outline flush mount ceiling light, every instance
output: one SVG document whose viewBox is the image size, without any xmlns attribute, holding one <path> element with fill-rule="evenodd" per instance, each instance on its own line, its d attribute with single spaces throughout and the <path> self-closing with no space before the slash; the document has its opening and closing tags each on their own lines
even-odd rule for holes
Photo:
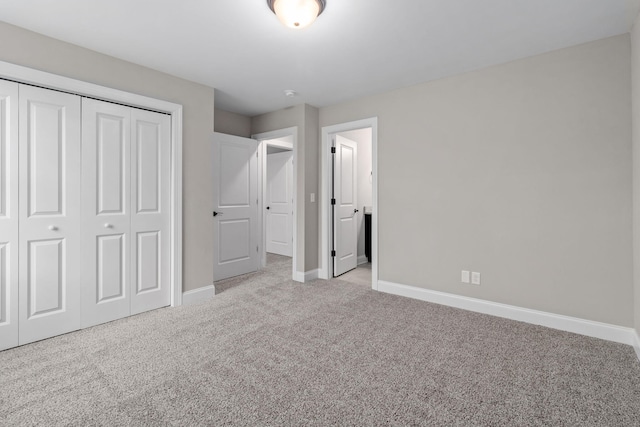
<svg viewBox="0 0 640 427">
<path fill-rule="evenodd" d="M 313 23 L 318 16 L 323 12 L 326 4 L 326 0 L 267 0 L 268 5 L 282 23 L 285 26 L 296 29 L 301 29 Z"/>
</svg>

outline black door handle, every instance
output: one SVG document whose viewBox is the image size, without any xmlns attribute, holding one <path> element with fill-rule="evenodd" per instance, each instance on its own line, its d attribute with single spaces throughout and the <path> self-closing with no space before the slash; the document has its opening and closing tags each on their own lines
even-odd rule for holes
<svg viewBox="0 0 640 427">
<path fill-rule="evenodd" d="M 358 209 L 354 209 L 354 213 L 356 213 L 360 211 Z"/>
<path fill-rule="evenodd" d="M 214 211 L 213 212 L 213 216 L 215 217 L 222 214 L 223 213 L 221 213 Z"/>
<path fill-rule="evenodd" d="M 270 210 L 270 207 L 268 206 L 265 208 L 268 210 Z"/>
</svg>

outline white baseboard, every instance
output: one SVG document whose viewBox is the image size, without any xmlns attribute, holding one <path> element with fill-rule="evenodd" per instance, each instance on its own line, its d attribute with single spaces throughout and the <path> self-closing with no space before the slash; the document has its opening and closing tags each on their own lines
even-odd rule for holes
<svg viewBox="0 0 640 427">
<path fill-rule="evenodd" d="M 320 269 L 316 269 L 315 270 L 307 271 L 305 274 L 304 281 L 307 282 L 315 280 L 319 278 Z"/>
<path fill-rule="evenodd" d="M 196 304 L 207 300 L 214 297 L 215 293 L 215 289 L 214 285 L 207 286 L 182 293 L 182 304 L 187 305 Z"/>
<path fill-rule="evenodd" d="M 360 255 L 362 256 L 358 256 L 357 263 L 357 265 L 365 264 L 368 263 L 368 259 L 366 255 Z"/>
<path fill-rule="evenodd" d="M 304 283 L 315 280 L 319 278 L 320 270 L 321 269 L 317 269 L 309 271 L 303 273 L 298 271 L 294 272 L 293 280 L 299 282 Z"/>
<path fill-rule="evenodd" d="M 637 356 L 639 361 L 640 361 L 640 338 L 639 331 L 636 330 L 634 333 L 634 341 L 635 341 L 633 345 Z"/>
<path fill-rule="evenodd" d="M 503 304 L 441 292 L 382 281 L 378 281 L 378 291 L 429 302 L 519 321 L 606 340 L 629 345 L 634 345 L 634 341 L 638 341 L 638 335 L 634 329 L 572 317 Z M 640 352 L 637 346 L 635 351 Z"/>
</svg>

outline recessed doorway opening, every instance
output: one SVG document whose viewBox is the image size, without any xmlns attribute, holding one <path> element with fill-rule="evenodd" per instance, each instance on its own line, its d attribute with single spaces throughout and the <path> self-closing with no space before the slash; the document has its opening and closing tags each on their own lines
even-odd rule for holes
<svg viewBox="0 0 640 427">
<path fill-rule="evenodd" d="M 297 156 L 297 127 L 253 135 L 254 139 L 258 140 L 259 164 L 259 182 L 260 200 L 258 206 L 261 218 L 261 242 L 259 254 L 261 267 L 265 268 L 270 261 L 276 260 L 282 265 L 284 256 L 290 258 L 293 281 L 301 276 L 296 274 L 297 228 L 296 223 L 297 213 L 297 174 L 295 165 Z"/>
<path fill-rule="evenodd" d="M 264 184 L 263 202 L 265 206 L 263 214 L 265 249 L 267 263 L 269 259 L 268 254 L 278 255 L 291 258 L 293 254 L 293 148 L 292 137 L 262 141 L 266 144 L 265 169 L 263 174 Z"/>
<path fill-rule="evenodd" d="M 378 267 L 377 254 L 377 119 L 373 118 L 322 128 L 321 164 L 322 176 L 321 216 L 321 262 L 320 277 L 324 279 L 335 277 L 352 277 L 357 276 L 359 280 L 370 277 L 371 288 L 377 290 Z"/>
</svg>

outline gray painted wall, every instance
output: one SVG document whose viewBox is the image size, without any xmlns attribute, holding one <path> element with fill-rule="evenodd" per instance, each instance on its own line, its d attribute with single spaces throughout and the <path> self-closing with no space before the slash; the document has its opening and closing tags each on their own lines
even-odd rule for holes
<svg viewBox="0 0 640 427">
<path fill-rule="evenodd" d="M 183 105 L 183 291 L 213 284 L 213 223 L 210 216 L 213 209 L 212 193 L 211 144 L 214 115 L 214 89 L 178 78 L 57 40 L 14 26 L 0 22 L 0 40 L 12 42 L 3 42 L 0 51 L 0 60 L 84 81 L 169 101 Z"/>
<path fill-rule="evenodd" d="M 249 138 L 251 137 L 251 118 L 240 114 L 230 112 L 216 108 L 214 111 L 215 120 L 214 121 L 214 126 L 215 132 L 225 133 L 226 134 Z"/>
<path fill-rule="evenodd" d="M 319 221 L 320 213 L 318 200 L 319 188 L 320 154 L 320 140 L 319 111 L 317 108 L 304 104 L 305 118 L 305 162 L 304 166 L 305 170 L 305 192 L 306 196 L 305 203 L 305 271 L 309 272 L 317 269 L 319 265 Z M 314 193 L 316 198 L 315 202 L 310 201 L 310 193 Z"/>
<path fill-rule="evenodd" d="M 634 295 L 635 327 L 636 331 L 640 334 L 640 15 L 636 20 L 631 34 L 632 54 L 632 100 L 633 108 L 632 123 L 633 145 L 633 238 L 634 255 L 633 259 L 634 271 Z"/>
<path fill-rule="evenodd" d="M 622 35 L 424 84 L 320 109 L 320 126 L 325 126 L 377 116 L 379 128 L 379 273 L 383 280 L 628 327 L 633 325 L 631 149 L 631 59 L 629 35 Z M 482 272 L 482 286 L 460 284 L 462 269 Z"/>
</svg>

